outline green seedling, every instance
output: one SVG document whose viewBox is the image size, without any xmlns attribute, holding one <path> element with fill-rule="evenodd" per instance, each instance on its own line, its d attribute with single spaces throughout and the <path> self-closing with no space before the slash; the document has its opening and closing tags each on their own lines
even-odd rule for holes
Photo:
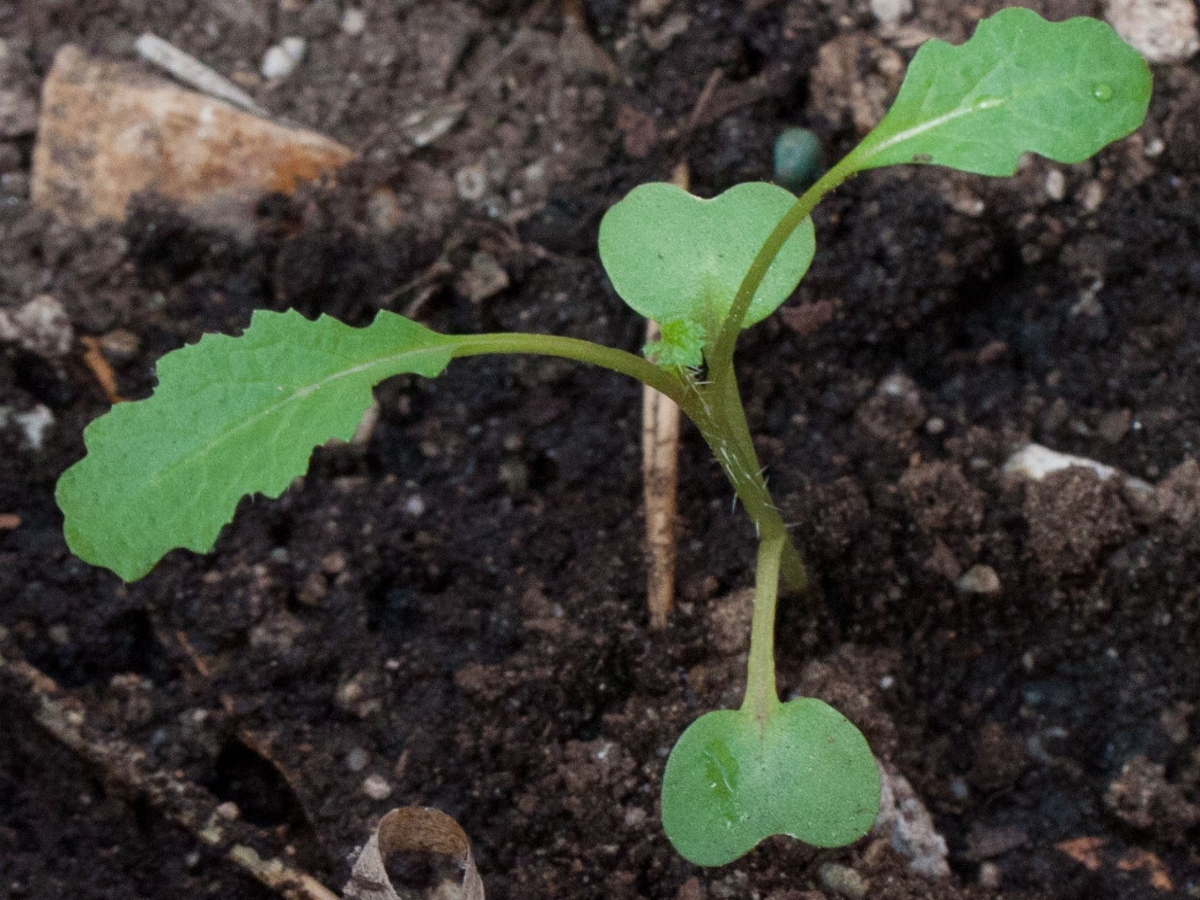
<svg viewBox="0 0 1200 900">
<path fill-rule="evenodd" d="M 808 584 L 804 565 L 771 499 L 748 430 L 733 366 L 735 341 L 742 330 L 769 315 L 790 295 L 808 267 L 816 247 L 810 213 L 821 198 L 854 173 L 889 165 L 923 162 L 993 176 L 1012 175 L 1026 151 L 1075 164 L 1140 126 L 1152 91 L 1148 66 L 1105 24 L 1085 17 L 1051 24 L 1026 9 L 1009 9 L 981 22 L 974 36 L 960 47 L 930 40 L 916 53 L 894 105 L 863 141 L 798 198 L 771 184 L 742 184 L 706 201 L 664 183 L 639 186 L 609 211 L 600 228 L 600 257 L 618 293 L 634 310 L 661 323 L 663 339 L 639 355 L 570 338 L 533 334 L 442 335 L 385 310 L 361 330 L 324 317 L 312 322 L 295 313 L 257 312 L 242 337 L 209 336 L 162 359 L 158 386 L 150 399 L 117 406 L 85 429 L 87 456 L 64 474 L 57 488 L 68 544 L 80 557 L 129 579 L 141 578 L 172 547 L 207 552 L 245 494 L 279 495 L 306 469 L 313 448 L 333 438 L 349 440 L 380 381 L 401 372 L 437 377 L 452 360 L 489 353 L 532 353 L 594 364 L 635 378 L 672 398 L 698 427 L 755 525 L 759 543 L 746 697 L 740 709 L 705 713 L 684 732 L 667 762 L 661 799 L 665 831 L 680 853 L 700 865 L 732 862 L 769 835 L 786 834 L 820 847 L 844 845 L 866 834 L 876 815 L 881 785 L 873 755 L 856 726 L 821 701 L 809 698 L 780 702 L 775 683 L 773 631 L 780 581 L 799 591 Z"/>
</svg>

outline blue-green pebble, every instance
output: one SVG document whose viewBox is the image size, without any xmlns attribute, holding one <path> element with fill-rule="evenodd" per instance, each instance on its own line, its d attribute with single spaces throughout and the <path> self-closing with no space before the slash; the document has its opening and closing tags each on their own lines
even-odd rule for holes
<svg viewBox="0 0 1200 900">
<path fill-rule="evenodd" d="M 773 154 L 774 166 L 774 178 L 776 182 L 790 189 L 802 189 L 816 180 L 823 165 L 823 149 L 819 139 L 812 131 L 802 128 L 789 128 L 782 132 L 775 141 Z"/>
</svg>

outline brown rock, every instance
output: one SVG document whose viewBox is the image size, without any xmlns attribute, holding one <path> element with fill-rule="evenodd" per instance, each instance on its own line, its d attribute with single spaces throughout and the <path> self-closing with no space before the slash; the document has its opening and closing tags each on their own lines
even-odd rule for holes
<svg viewBox="0 0 1200 900">
<path fill-rule="evenodd" d="M 0 89 L 0 138 L 15 138 L 31 134 L 36 130 L 38 113 L 36 103 L 33 98 L 19 90 Z"/>
<path fill-rule="evenodd" d="M 1157 834 L 1176 839 L 1200 820 L 1200 808 L 1190 801 L 1180 785 L 1167 780 L 1165 766 L 1138 755 L 1125 763 L 1118 778 L 1111 782 L 1105 794 L 1105 803 L 1122 821 L 1138 830 L 1152 830 Z"/>
<path fill-rule="evenodd" d="M 1115 479 L 1101 479 L 1093 470 L 1079 466 L 1071 466 L 1065 469 L 1051 472 L 1042 479 L 1028 485 L 1023 506 L 1023 514 L 1028 526 L 1029 545 L 1032 555 L 1044 572 L 1055 577 L 1083 572 L 1091 567 L 1105 548 L 1115 546 L 1128 537 L 1131 525 L 1129 508 Z"/>
<path fill-rule="evenodd" d="M 810 75 L 810 106 L 833 125 L 840 127 L 849 119 L 859 134 L 865 134 L 882 119 L 903 78 L 904 67 L 903 58 L 894 50 L 872 35 L 859 31 L 841 34 L 818 49 L 817 63 Z"/>
<path fill-rule="evenodd" d="M 146 74 L 137 66 L 94 59 L 70 44 L 60 49 L 43 88 L 42 116 L 33 157 L 33 202 L 78 225 L 89 226 L 106 219 L 122 221 L 131 196 L 147 190 L 179 204 L 183 211 L 205 224 L 244 232 L 252 226 L 255 201 L 270 192 L 293 193 L 300 183 L 338 169 L 354 156 L 350 149 L 312 131 L 285 127 L 238 110 L 230 105 Z"/>
<path fill-rule="evenodd" d="M 714 603 L 709 611 L 709 639 L 714 649 L 719 653 L 725 655 L 733 655 L 748 650 L 751 624 L 753 613 L 753 589 L 744 589 L 735 592 L 723 599 Z"/>
<path fill-rule="evenodd" d="M 1155 488 L 1154 497 L 1156 507 L 1162 515 L 1171 519 L 1183 527 L 1192 527 L 1200 518 L 1200 467 L 1195 460 L 1187 460 L 1171 470 L 1168 474 Z"/>
<path fill-rule="evenodd" d="M 905 471 L 900 480 L 899 485 L 907 509 L 922 530 L 928 534 L 974 532 L 979 530 L 984 520 L 986 495 L 972 484 L 957 465 L 948 462 L 936 461 L 919 465 Z"/>
</svg>

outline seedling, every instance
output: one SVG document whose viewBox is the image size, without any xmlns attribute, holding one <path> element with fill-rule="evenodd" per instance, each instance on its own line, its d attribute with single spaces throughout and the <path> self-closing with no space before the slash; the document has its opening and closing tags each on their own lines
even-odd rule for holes
<svg viewBox="0 0 1200 900">
<path fill-rule="evenodd" d="M 242 337 L 209 335 L 161 360 L 158 387 L 150 399 L 116 406 L 84 431 L 88 455 L 64 474 L 56 492 L 73 552 L 130 580 L 143 576 L 173 547 L 208 552 L 243 496 L 254 492 L 277 498 L 306 469 L 312 449 L 332 438 L 349 440 L 381 380 L 403 372 L 437 377 L 452 360 L 490 353 L 531 353 L 577 360 L 631 376 L 672 398 L 699 428 L 753 522 L 759 541 L 746 695 L 741 708 L 705 713 L 683 733 L 666 764 L 662 798 L 664 828 L 677 850 L 694 863 L 711 866 L 733 861 L 770 835 L 786 834 L 823 848 L 847 844 L 866 834 L 877 814 L 880 784 L 875 761 L 861 733 L 837 711 L 813 698 L 780 702 L 775 685 L 773 630 L 779 581 L 799 591 L 807 585 L 806 570 L 770 496 L 749 433 L 734 371 L 734 346 L 740 331 L 767 317 L 791 294 L 813 258 L 815 243 L 810 213 L 823 196 L 856 172 L 896 164 L 933 164 L 991 176 L 1012 176 L 1026 151 L 1064 163 L 1080 162 L 1141 125 L 1150 97 L 1151 75 L 1144 61 L 1105 24 L 1085 17 L 1052 24 L 1019 7 L 981 21 L 973 38 L 958 47 L 932 39 L 917 51 L 892 109 L 864 140 L 798 198 L 771 183 L 741 184 L 708 201 L 666 184 L 641 185 L 609 210 L 600 227 L 599 254 L 617 292 L 634 310 L 661 323 L 663 339 L 639 355 L 570 338 L 533 334 L 442 335 L 385 310 L 361 330 L 324 316 L 312 322 L 295 313 L 256 312 Z"/>
</svg>

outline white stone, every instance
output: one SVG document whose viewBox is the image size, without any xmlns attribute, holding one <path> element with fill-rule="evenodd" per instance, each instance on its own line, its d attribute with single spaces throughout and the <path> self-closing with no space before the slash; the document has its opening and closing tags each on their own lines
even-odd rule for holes
<svg viewBox="0 0 1200 900">
<path fill-rule="evenodd" d="M 1004 464 L 1003 471 L 1020 474 L 1036 481 L 1042 480 L 1049 474 L 1074 466 L 1092 469 L 1101 480 L 1106 480 L 1118 474 L 1115 469 L 1092 459 L 1058 452 L 1038 444 L 1031 443 L 1014 453 Z"/>
<path fill-rule="evenodd" d="M 1194 0 L 1105 0 L 1105 17 L 1122 38 L 1137 50 L 1151 63 L 1169 63 L 1187 60 L 1200 49 L 1200 34 L 1197 30 L 1197 13 Z"/>
<path fill-rule="evenodd" d="M 1003 466 L 1005 472 L 1021 475 L 1035 481 L 1041 481 L 1049 474 L 1075 466 L 1091 469 L 1102 481 L 1121 476 L 1118 470 L 1092 459 L 1058 452 L 1038 444 L 1030 443 L 1010 456 Z M 1141 492 L 1149 492 L 1153 490 L 1152 486 L 1139 478 L 1125 477 L 1125 484 L 1128 488 Z"/>
<path fill-rule="evenodd" d="M 870 8 L 872 13 L 879 22 L 886 26 L 895 26 L 903 19 L 912 14 L 913 10 L 912 0 L 870 0 Z"/>
<path fill-rule="evenodd" d="M 1057 169 L 1051 169 L 1047 174 L 1045 181 L 1045 189 L 1048 196 L 1055 201 L 1060 201 L 1064 199 L 1066 191 L 1066 179 L 1064 173 Z"/>
<path fill-rule="evenodd" d="M 948 848 L 944 837 L 937 832 L 931 815 L 906 778 L 889 764 L 880 764 L 881 788 L 880 808 L 872 832 L 889 840 L 894 851 L 910 859 L 909 870 L 923 877 L 934 879 L 946 878 L 951 873 L 947 862 Z"/>
<path fill-rule="evenodd" d="M 486 194 L 489 186 L 489 181 L 485 167 L 481 164 L 476 163 L 462 167 L 454 174 L 454 182 L 458 196 L 463 200 L 470 202 L 480 201 Z"/>
<path fill-rule="evenodd" d="M 291 36 L 283 38 L 280 43 L 269 48 L 264 56 L 261 67 L 261 73 L 266 80 L 273 81 L 281 80 L 292 74 L 304 57 L 307 49 L 307 41 L 300 37 Z"/>
<path fill-rule="evenodd" d="M 974 565 L 957 580 L 956 586 L 960 592 L 971 594 L 997 594 L 1001 592 L 1001 583 L 997 573 L 991 566 L 983 565 Z"/>
<path fill-rule="evenodd" d="M 373 774 L 364 779 L 362 786 L 364 793 L 373 800 L 380 801 L 385 799 L 391 795 L 392 789 L 389 783 L 382 777 L 376 774 Z"/>
<path fill-rule="evenodd" d="M 68 353 L 73 343 L 73 330 L 67 314 L 59 302 L 52 295 L 44 294 L 36 297 L 11 314 L 0 310 L 0 340 L 15 342 L 24 349 L 49 358 L 59 357 Z"/>
<path fill-rule="evenodd" d="M 370 761 L 370 756 L 366 750 L 360 747 L 354 747 L 347 753 L 346 760 L 347 768 L 352 772 L 357 773 L 362 771 L 366 768 Z"/>
<path fill-rule="evenodd" d="M 27 442 L 33 450 L 40 450 L 43 446 L 46 429 L 54 423 L 55 419 L 50 409 L 41 403 L 28 412 L 14 415 L 12 419 L 24 433 Z"/>
<path fill-rule="evenodd" d="M 340 27 L 345 34 L 352 36 L 359 36 L 364 32 L 366 25 L 366 14 L 360 9 L 351 8 L 345 10 L 341 20 Z"/>
<path fill-rule="evenodd" d="M 838 863 L 828 862 L 821 865 L 819 872 L 822 885 L 834 893 L 852 900 L 862 900 L 866 897 L 868 885 L 861 875 L 853 868 Z"/>
</svg>

